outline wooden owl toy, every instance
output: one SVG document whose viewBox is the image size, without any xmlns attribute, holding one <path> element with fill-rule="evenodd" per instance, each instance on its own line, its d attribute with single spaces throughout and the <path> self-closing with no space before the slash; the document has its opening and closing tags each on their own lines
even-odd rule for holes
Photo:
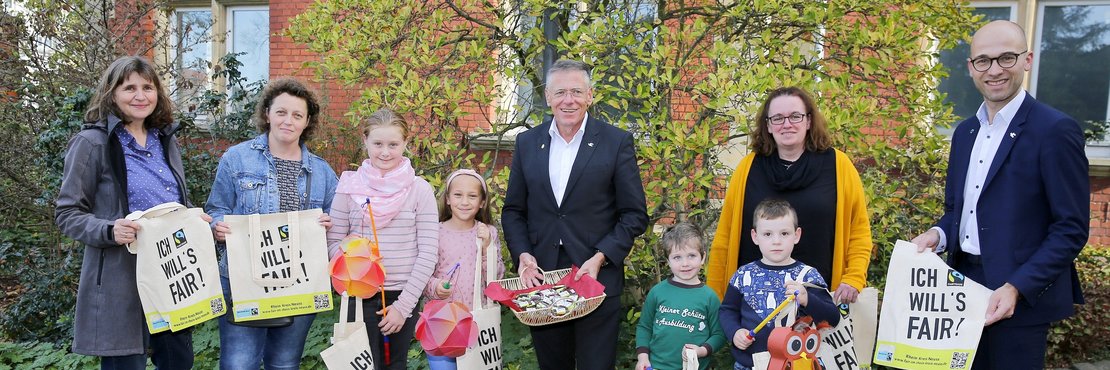
<svg viewBox="0 0 1110 370">
<path fill-rule="evenodd" d="M 781 327 L 773 329 L 769 336 L 767 344 L 771 359 L 767 370 L 824 370 L 817 358 L 817 352 L 821 343 L 821 337 L 818 331 L 812 324 L 812 318 L 805 316 L 798 318 L 792 327 Z"/>
</svg>

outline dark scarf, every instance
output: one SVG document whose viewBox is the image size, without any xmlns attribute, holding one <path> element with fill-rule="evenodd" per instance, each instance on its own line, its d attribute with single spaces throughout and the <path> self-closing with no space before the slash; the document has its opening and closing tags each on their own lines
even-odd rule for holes
<svg viewBox="0 0 1110 370">
<path fill-rule="evenodd" d="M 823 166 L 820 160 L 822 152 L 815 155 L 807 150 L 802 152 L 801 156 L 791 164 L 781 159 L 776 151 L 767 156 L 756 156 L 754 160 L 760 163 L 757 167 L 761 167 L 766 177 L 771 180 L 771 184 L 776 190 L 781 191 L 795 190 L 807 187 L 819 178 Z M 814 157 L 820 158 L 815 161 Z"/>
</svg>

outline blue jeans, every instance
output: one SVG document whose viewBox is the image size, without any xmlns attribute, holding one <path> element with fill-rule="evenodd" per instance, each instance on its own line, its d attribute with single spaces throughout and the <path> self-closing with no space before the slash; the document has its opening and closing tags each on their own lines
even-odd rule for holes
<svg viewBox="0 0 1110 370">
<path fill-rule="evenodd" d="M 292 325 L 278 328 L 260 328 L 240 326 L 230 323 L 229 318 L 232 313 L 219 317 L 220 351 L 220 369 L 231 370 L 247 369 L 256 370 L 263 364 L 266 370 L 299 369 L 306 339 L 316 315 L 312 314 L 295 316 Z M 224 287 L 228 287 L 228 278 L 220 277 Z M 230 294 L 225 290 L 225 298 L 231 303 Z"/>
<path fill-rule="evenodd" d="M 427 357 L 429 365 L 430 370 L 457 370 L 456 362 L 456 358 L 444 356 L 435 356 L 428 354 Z"/>
</svg>

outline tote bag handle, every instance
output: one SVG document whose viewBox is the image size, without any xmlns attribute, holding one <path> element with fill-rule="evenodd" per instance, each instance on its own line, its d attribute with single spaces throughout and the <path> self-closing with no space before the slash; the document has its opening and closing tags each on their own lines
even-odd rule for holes
<svg viewBox="0 0 1110 370">
<path fill-rule="evenodd" d="M 476 261 L 475 266 L 480 268 L 482 260 L 481 257 L 485 254 L 485 282 L 488 283 L 496 279 L 496 260 L 493 255 L 493 244 L 492 239 L 484 252 L 480 237 L 476 239 Z M 483 293 L 484 286 L 481 280 L 481 275 L 479 271 L 475 271 L 474 276 L 473 306 L 472 310 L 477 310 L 486 308 L 486 300 Z M 493 226 L 486 225 L 488 228 Z"/>
<path fill-rule="evenodd" d="M 251 278 L 256 285 L 267 287 L 286 287 L 292 285 L 305 276 L 301 268 L 300 258 L 301 252 L 300 233 L 298 212 L 286 212 L 287 229 L 289 240 L 287 257 L 289 261 L 290 274 L 286 277 L 263 277 L 264 266 L 262 265 L 261 244 L 261 239 L 260 235 L 262 231 L 260 214 L 248 214 L 250 251 L 251 255 Z"/>
</svg>

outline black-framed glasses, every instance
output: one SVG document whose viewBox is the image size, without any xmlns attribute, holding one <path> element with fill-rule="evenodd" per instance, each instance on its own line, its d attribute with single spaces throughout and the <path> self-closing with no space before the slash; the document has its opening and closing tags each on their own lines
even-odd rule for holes
<svg viewBox="0 0 1110 370">
<path fill-rule="evenodd" d="M 793 124 L 798 124 L 803 122 L 805 118 L 811 114 L 805 113 L 794 112 L 788 116 L 778 115 L 772 116 L 767 118 L 768 122 L 773 125 L 783 125 L 787 121 Z"/>
<path fill-rule="evenodd" d="M 1007 69 L 1015 66 L 1020 56 L 1028 52 L 1028 50 L 1018 53 L 1006 52 L 994 58 L 985 57 L 985 56 L 972 59 L 968 59 L 972 65 L 973 69 L 979 72 L 985 72 L 989 70 L 996 60 L 1000 68 Z"/>
</svg>

